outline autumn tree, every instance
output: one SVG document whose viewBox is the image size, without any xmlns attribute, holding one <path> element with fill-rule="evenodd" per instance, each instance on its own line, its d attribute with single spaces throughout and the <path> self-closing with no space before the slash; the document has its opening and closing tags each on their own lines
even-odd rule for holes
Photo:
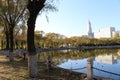
<svg viewBox="0 0 120 80">
<path fill-rule="evenodd" d="M 27 1 L 21 0 L 0 0 L 0 18 L 5 22 L 7 26 L 4 27 L 8 30 L 5 30 L 9 32 L 7 32 L 9 35 L 9 39 L 6 40 L 9 40 L 10 38 L 10 56 L 9 54 L 10 61 L 13 61 L 13 54 L 12 56 L 13 48 L 13 35 L 14 27 L 20 22 L 22 22 L 24 14 L 25 9 L 26 9 L 25 5 L 27 4 L 25 2 Z"/>
<path fill-rule="evenodd" d="M 3 19 L 1 15 L 0 16 L 0 26 L 2 31 L 5 35 L 6 41 L 6 48 L 8 51 L 9 47 L 9 28 L 6 20 Z M 0 11 L 0 13 L 1 13 L 1 12 Z M 2 39 L 2 38 L 1 37 L 1 39 Z"/>
<path fill-rule="evenodd" d="M 21 49 L 26 48 L 27 40 L 27 26 L 26 28 L 25 24 L 21 24 L 17 26 L 16 26 L 14 30 L 14 47 L 17 48 L 23 48 Z"/>
<path fill-rule="evenodd" d="M 63 41 L 66 37 L 65 36 L 58 33 L 49 33 L 45 34 L 44 38 L 45 37 L 47 42 L 50 42 L 45 44 L 47 44 L 47 46 L 52 47 L 59 47 L 63 45 Z"/>
</svg>

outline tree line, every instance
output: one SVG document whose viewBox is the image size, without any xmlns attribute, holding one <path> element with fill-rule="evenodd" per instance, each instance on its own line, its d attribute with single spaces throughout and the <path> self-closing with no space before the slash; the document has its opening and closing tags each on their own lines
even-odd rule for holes
<svg viewBox="0 0 120 80">
<path fill-rule="evenodd" d="M 35 34 L 35 43 L 36 47 L 43 48 L 53 48 L 68 47 L 72 47 L 87 46 L 100 46 L 115 45 L 120 45 L 120 37 L 108 38 L 100 38 L 100 39 L 85 37 L 77 36 L 73 36 L 69 38 L 64 35 L 57 33 L 47 33 L 45 34 L 45 32 L 42 31 L 44 33 L 44 34 L 43 34 L 39 33 L 38 35 L 38 32 L 42 32 L 40 31 L 36 31 Z"/>
<path fill-rule="evenodd" d="M 34 34 L 35 40 L 34 38 L 35 44 L 35 48 L 53 48 L 68 47 L 72 47 L 87 46 L 100 46 L 104 45 L 102 46 L 109 45 L 119 45 L 120 43 L 120 37 L 108 38 L 104 38 L 98 39 L 86 37 L 74 36 L 69 38 L 64 35 L 57 33 L 46 33 L 43 31 L 38 31 L 38 30 L 34 32 Z M 19 26 L 21 27 L 16 27 L 15 31 L 14 32 L 14 49 L 27 49 L 27 28 L 24 26 Z M 5 37 L 5 35 L 1 29 L 0 33 L 3 34 L 0 37 L 1 37 L 1 41 L 0 46 L 1 44 L 1 49 L 5 49 L 7 48 L 6 44 L 7 45 Z"/>
</svg>

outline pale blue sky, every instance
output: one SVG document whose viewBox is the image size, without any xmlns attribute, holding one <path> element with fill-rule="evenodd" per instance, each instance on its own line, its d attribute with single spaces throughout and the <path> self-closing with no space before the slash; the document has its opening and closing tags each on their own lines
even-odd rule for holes
<svg viewBox="0 0 120 80">
<path fill-rule="evenodd" d="M 109 27 L 111 26 L 116 28 L 116 30 L 120 30 L 120 0 L 59 0 L 58 5 L 59 3 L 58 7 L 59 11 L 57 12 L 51 12 L 48 14 L 49 20 L 49 24 L 46 19 L 46 18 L 43 13 L 40 17 L 39 15 L 36 22 L 36 30 L 42 30 L 47 33 L 49 32 L 53 32 L 62 34 L 68 36 L 68 37 L 73 36 L 77 36 L 86 35 L 88 30 L 88 20 L 90 20 L 91 21 L 92 29 L 93 32 L 97 30 L 105 27 Z"/>
</svg>

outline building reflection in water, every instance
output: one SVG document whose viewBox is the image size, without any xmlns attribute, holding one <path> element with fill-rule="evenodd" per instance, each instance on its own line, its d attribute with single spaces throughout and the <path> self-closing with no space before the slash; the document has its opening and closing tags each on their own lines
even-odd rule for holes
<svg viewBox="0 0 120 80">
<path fill-rule="evenodd" d="M 107 64 L 117 64 L 117 58 L 115 56 L 111 55 L 100 55 L 96 57 L 95 56 L 95 61 Z"/>
</svg>

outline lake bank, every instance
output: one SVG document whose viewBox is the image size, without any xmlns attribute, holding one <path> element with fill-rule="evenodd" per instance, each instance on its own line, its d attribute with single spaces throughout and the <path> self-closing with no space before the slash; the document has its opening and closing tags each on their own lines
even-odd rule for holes
<svg viewBox="0 0 120 80">
<path fill-rule="evenodd" d="M 84 79 L 86 76 L 83 74 L 78 73 L 80 74 L 78 74 L 68 70 L 64 70 L 59 68 L 52 68 L 52 70 L 48 70 L 45 64 L 46 63 L 40 62 L 38 62 L 38 64 L 40 75 L 38 78 L 32 78 L 28 77 L 27 64 L 27 60 L 15 59 L 15 61 L 13 62 L 9 62 L 9 60 L 5 57 L 7 56 L 1 55 L 0 56 L 0 80 L 72 80 L 76 79 L 74 80 Z"/>
<path fill-rule="evenodd" d="M 79 72 L 74 72 L 71 70 L 69 70 L 57 67 L 52 67 L 52 69 L 50 70 L 47 69 L 47 65 L 44 63 L 46 63 L 45 61 L 41 62 L 39 60 L 38 65 L 40 74 L 39 78 L 32 78 L 28 77 L 27 66 L 27 60 L 23 60 L 20 58 L 15 58 L 15 61 L 13 62 L 9 62 L 9 61 L 6 57 L 5 55 L 0 55 L 0 79 L 3 80 L 12 80 L 10 79 L 17 80 L 83 80 L 87 77 L 86 74 L 78 73 Z M 102 79 L 104 78 L 98 77 L 95 76 L 94 78 L 97 79 Z"/>
<path fill-rule="evenodd" d="M 102 46 L 104 45 L 100 46 L 101 45 L 97 46 L 86 46 L 72 47 L 68 47 L 54 48 L 38 48 L 37 47 L 36 52 L 45 52 L 52 51 L 65 50 L 85 50 L 98 49 L 119 49 L 120 47 L 120 45 L 108 45 Z"/>
<path fill-rule="evenodd" d="M 72 47 L 67 47 L 53 48 L 36 48 L 36 52 L 38 53 L 43 52 L 55 51 L 64 50 L 86 50 L 99 49 L 120 49 L 120 45 L 108 45 L 102 46 L 104 45 L 100 46 L 101 45 L 97 46 L 86 46 Z M 15 49 L 14 48 L 13 53 L 19 53 L 17 54 L 23 53 L 27 53 L 29 52 L 25 49 Z M 8 54 L 9 52 L 9 50 L 0 50 L 0 54 Z"/>
</svg>

